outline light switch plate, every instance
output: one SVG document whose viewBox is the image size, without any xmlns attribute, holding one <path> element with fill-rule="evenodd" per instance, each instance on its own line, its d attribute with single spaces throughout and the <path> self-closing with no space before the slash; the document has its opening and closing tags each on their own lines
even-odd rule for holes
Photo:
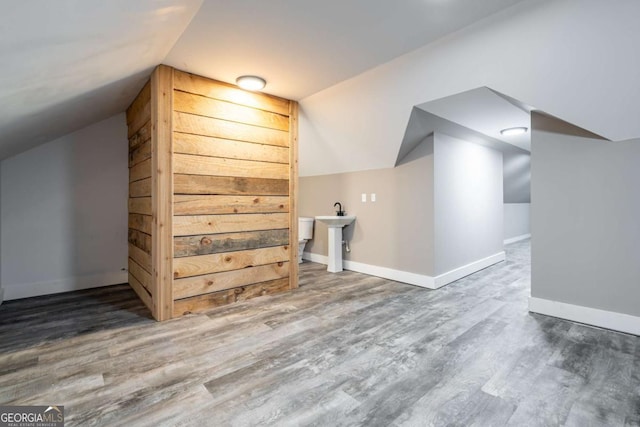
<svg viewBox="0 0 640 427">
<path fill-rule="evenodd" d="M 363 202 L 367 202 L 367 195 L 366 193 L 362 193 L 361 196 L 361 201 Z"/>
<path fill-rule="evenodd" d="M 376 193 L 371 193 L 371 202 L 375 202 L 376 200 Z"/>
</svg>

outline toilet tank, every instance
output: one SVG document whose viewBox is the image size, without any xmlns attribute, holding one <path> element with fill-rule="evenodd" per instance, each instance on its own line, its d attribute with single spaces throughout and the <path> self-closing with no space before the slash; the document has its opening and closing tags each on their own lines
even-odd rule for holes
<svg viewBox="0 0 640 427">
<path fill-rule="evenodd" d="M 303 240 L 308 240 L 313 238 L 313 230 L 314 218 L 304 217 L 299 217 L 298 232 L 300 240 L 305 239 Z"/>
</svg>

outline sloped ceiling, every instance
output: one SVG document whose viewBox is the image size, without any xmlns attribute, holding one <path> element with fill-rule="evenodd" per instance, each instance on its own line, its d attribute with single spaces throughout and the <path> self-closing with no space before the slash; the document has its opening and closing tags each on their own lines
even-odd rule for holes
<svg viewBox="0 0 640 427">
<path fill-rule="evenodd" d="M 163 60 L 201 5 L 202 0 L 13 0 L 3 2 L 0 17 L 0 160 L 118 113 L 124 111 L 139 90 L 153 68 Z"/>
<path fill-rule="evenodd" d="M 314 1 L 287 0 L 154 0 L 11 0 L 3 3 L 0 23 L 0 160 L 125 110 L 155 66 L 162 62 L 187 71 L 229 82 L 241 74 L 259 74 L 268 80 L 267 92 L 288 98 L 300 99 L 428 43 L 522 0 L 405 0 L 398 2 L 383 0 L 336 0 Z"/>
</svg>

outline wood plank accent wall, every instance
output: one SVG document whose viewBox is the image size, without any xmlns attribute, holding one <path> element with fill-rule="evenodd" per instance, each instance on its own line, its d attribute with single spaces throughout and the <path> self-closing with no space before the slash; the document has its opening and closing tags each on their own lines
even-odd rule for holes
<svg viewBox="0 0 640 427">
<path fill-rule="evenodd" d="M 297 128 L 297 103 L 259 93 L 246 92 L 230 85 L 175 70 L 174 74 L 173 149 L 174 194 L 173 211 L 174 256 L 173 269 L 173 316 L 177 316 L 297 287 L 297 214 L 293 197 L 297 179 L 297 141 L 293 136 Z"/>
<path fill-rule="evenodd" d="M 186 73 L 161 65 L 153 73 L 150 80 L 127 110 L 129 142 L 129 279 L 131 286 L 150 309 L 155 320 L 164 320 L 263 295 L 289 290 L 298 287 L 297 246 L 297 103 L 265 94 L 244 91 L 234 86 Z"/>
</svg>

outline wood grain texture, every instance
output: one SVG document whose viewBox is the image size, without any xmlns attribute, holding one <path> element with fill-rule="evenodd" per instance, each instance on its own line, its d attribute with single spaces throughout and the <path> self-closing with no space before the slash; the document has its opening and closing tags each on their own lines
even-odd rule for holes
<svg viewBox="0 0 640 427">
<path fill-rule="evenodd" d="M 129 182 L 132 182 L 140 180 L 151 177 L 152 169 L 152 159 L 148 159 L 137 164 L 129 169 Z"/>
<path fill-rule="evenodd" d="M 290 288 L 294 289 L 298 287 L 298 240 L 299 233 L 298 228 L 298 206 L 297 202 L 298 198 L 298 120 L 299 108 L 297 102 L 291 100 L 290 107 L 290 112 L 289 147 L 290 151 L 289 164 L 290 168 L 289 173 L 289 188 L 290 206 L 289 210 L 290 218 L 289 222 L 290 226 L 290 235 L 291 261 Z"/>
<path fill-rule="evenodd" d="M 289 244 L 289 229 L 279 229 L 273 230 L 269 230 L 215 234 L 188 236 L 174 238 L 174 258 L 188 256 L 203 255 L 249 249 L 255 249 L 276 246 L 281 246 Z"/>
<path fill-rule="evenodd" d="M 148 292 L 152 285 L 152 278 L 151 274 L 140 265 L 136 261 L 129 257 L 129 274 L 134 276 L 143 286 Z"/>
<path fill-rule="evenodd" d="M 282 147 L 270 145 L 202 136 L 177 132 L 174 132 L 174 152 L 179 153 L 228 158 L 233 159 L 258 161 L 287 164 L 289 161 L 289 151 L 287 147 Z"/>
<path fill-rule="evenodd" d="M 507 260 L 435 291 L 347 271 L 336 274 L 326 272 L 326 266 L 305 262 L 300 267 L 300 289 L 261 297 L 160 323 L 153 321 L 130 287 L 121 285 L 3 302 L 0 311 L 0 405 L 25 405 L 64 401 L 68 426 L 228 426 L 635 426 L 640 418 L 640 338 L 527 312 L 530 271 L 528 241 L 506 246 Z"/>
<path fill-rule="evenodd" d="M 174 111 L 187 113 L 215 118 L 285 131 L 289 131 L 289 118 L 284 115 L 244 106 L 199 95 L 180 91 L 175 91 L 174 96 Z"/>
<path fill-rule="evenodd" d="M 242 269 L 248 267 L 289 261 L 289 253 L 288 246 L 282 246 L 278 247 L 274 247 L 207 255 L 177 258 L 173 259 L 174 274 L 174 278 L 181 278 L 227 271 Z"/>
<path fill-rule="evenodd" d="M 180 236 L 221 233 L 228 233 L 246 231 L 251 231 L 289 228 L 289 214 L 285 213 L 268 213 L 266 214 L 247 214 L 213 215 L 175 216 L 173 219 L 173 230 L 174 236 Z"/>
<path fill-rule="evenodd" d="M 128 124 L 128 138 L 130 138 L 134 135 L 149 121 L 151 110 L 151 101 L 147 100 L 138 114 L 134 117 L 132 122 Z"/>
<path fill-rule="evenodd" d="M 273 294 L 289 290 L 289 282 L 288 278 L 283 278 L 270 281 L 252 284 L 228 290 L 211 293 L 189 298 L 174 301 L 174 316 L 178 316 L 210 310 L 212 308 L 218 307 L 242 301 L 261 296 Z"/>
<path fill-rule="evenodd" d="M 138 198 L 129 198 L 128 201 L 129 213 L 135 214 L 152 215 L 152 197 L 140 197 Z"/>
<path fill-rule="evenodd" d="M 285 164 L 232 159 L 175 153 L 173 156 L 173 168 L 175 174 L 181 174 L 239 177 L 278 179 L 288 179 L 289 173 L 289 166 Z"/>
<path fill-rule="evenodd" d="M 151 139 L 151 122 L 150 118 L 136 133 L 129 137 L 129 147 L 130 151 L 136 149 L 138 146 Z"/>
<path fill-rule="evenodd" d="M 153 302 L 152 297 L 148 290 L 140 283 L 136 277 L 135 278 L 130 272 L 128 276 L 129 280 L 129 284 L 134 291 L 138 296 L 145 306 L 151 310 L 153 309 Z"/>
<path fill-rule="evenodd" d="M 129 156 L 129 168 L 141 162 L 150 158 L 151 156 L 151 140 L 148 140 L 138 145 L 132 150 L 130 151 Z"/>
<path fill-rule="evenodd" d="M 149 102 L 151 98 L 151 91 L 150 82 L 147 82 L 138 94 L 130 106 L 126 109 L 126 117 L 127 125 L 129 125 L 135 121 L 141 114 L 145 107 Z M 149 119 L 150 117 L 150 110 L 147 110 L 147 114 L 142 114 Z"/>
<path fill-rule="evenodd" d="M 152 271 L 152 267 L 151 256 L 147 253 L 142 250 L 131 244 L 128 244 L 128 256 L 140 265 L 144 269 L 151 273 Z"/>
<path fill-rule="evenodd" d="M 151 177 L 144 179 L 140 180 L 129 183 L 129 197 L 135 198 L 138 197 L 151 197 Z"/>
<path fill-rule="evenodd" d="M 147 234 L 151 234 L 152 230 L 152 216 L 139 214 L 130 213 L 128 216 L 128 228 L 140 231 Z"/>
<path fill-rule="evenodd" d="M 129 229 L 128 232 L 128 242 L 133 245 L 146 252 L 147 253 L 151 254 L 151 236 L 145 233 L 143 233 L 137 230 Z"/>
<path fill-rule="evenodd" d="M 283 180 L 256 178 L 244 178 L 194 175 L 174 174 L 174 194 L 228 195 L 249 195 L 253 196 L 284 195 L 288 195 L 289 191 L 289 180 Z"/>
<path fill-rule="evenodd" d="M 285 196 L 230 196 L 208 195 L 174 195 L 174 215 L 187 215 L 228 214 L 237 213 L 241 214 L 254 213 L 284 213 L 289 211 L 289 198 Z"/>
<path fill-rule="evenodd" d="M 184 72 L 175 70 L 175 89 L 212 98 L 273 112 L 284 115 L 288 115 L 289 111 L 289 101 L 284 99 L 261 93 L 252 93 L 242 90 L 235 86 Z"/>
<path fill-rule="evenodd" d="M 245 268 L 241 270 L 237 270 L 174 280 L 173 295 L 174 299 L 181 299 L 239 287 L 261 282 L 285 278 L 289 276 L 289 262 L 283 262 L 271 264 Z"/>
<path fill-rule="evenodd" d="M 173 69 L 160 64 L 154 71 L 151 77 L 152 119 L 152 167 L 153 171 L 152 180 L 152 192 L 153 196 L 152 213 L 153 218 L 152 243 L 152 276 L 154 280 L 154 284 L 152 293 L 154 305 L 153 315 L 158 321 L 166 320 L 172 317 L 173 309 L 172 286 L 173 235 L 172 231 L 173 185 L 172 157 L 173 153 L 172 145 L 173 129 L 172 115 L 173 101 Z"/>
<path fill-rule="evenodd" d="M 243 141 L 285 147 L 289 145 L 288 132 L 271 129 L 234 122 L 179 112 L 175 112 L 173 116 L 174 128 L 176 132 L 186 133 L 218 138 Z"/>
</svg>

